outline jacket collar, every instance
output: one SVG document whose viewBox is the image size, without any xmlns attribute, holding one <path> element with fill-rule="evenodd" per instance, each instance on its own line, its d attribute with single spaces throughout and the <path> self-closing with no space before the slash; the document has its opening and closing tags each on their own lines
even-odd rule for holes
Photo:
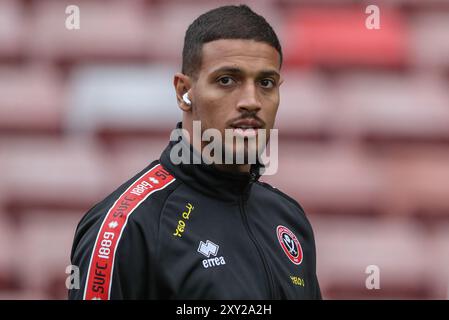
<svg viewBox="0 0 449 320">
<path fill-rule="evenodd" d="M 212 197 L 226 201 L 237 201 L 241 196 L 248 197 L 252 182 L 257 181 L 260 176 L 259 169 L 264 166 L 259 163 L 251 165 L 250 173 L 229 172 L 218 169 L 214 164 L 206 164 L 201 160 L 201 164 L 188 164 L 182 163 L 178 164 L 174 164 L 170 157 L 170 153 L 173 147 L 179 143 L 186 144 L 185 139 L 180 138 L 176 141 L 170 141 L 168 145 L 162 153 L 160 159 L 161 165 L 177 178 L 186 184 L 195 189 L 199 192 Z M 190 143 L 188 146 L 183 146 L 190 150 L 190 155 L 199 155 Z M 180 121 L 177 125 L 178 129 L 182 128 L 182 124 Z"/>
</svg>

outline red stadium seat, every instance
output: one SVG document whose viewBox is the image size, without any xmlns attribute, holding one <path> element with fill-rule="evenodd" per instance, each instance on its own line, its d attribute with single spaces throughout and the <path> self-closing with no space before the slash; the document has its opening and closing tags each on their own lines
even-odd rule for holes
<svg viewBox="0 0 449 320">
<path fill-rule="evenodd" d="M 295 198 L 305 207 L 308 212 L 336 213 L 343 214 L 366 213 L 364 214 L 379 213 L 382 209 L 382 201 L 386 196 L 383 190 L 386 179 L 382 163 L 377 161 L 349 146 L 339 145 L 331 146 L 318 146 L 311 144 L 288 143 L 279 145 L 279 165 L 278 172 L 271 176 L 262 176 L 264 180 Z"/>
<path fill-rule="evenodd" d="M 24 35 L 26 20 L 24 17 L 21 2 L 12 0 L 4 0 L 0 2 L 0 21 L 1 25 L 0 30 L 0 60 L 4 58 L 14 58 L 21 54 L 24 44 Z"/>
<path fill-rule="evenodd" d="M 315 215 L 310 217 L 314 229 L 317 249 L 317 271 L 323 295 L 330 299 L 426 299 L 431 298 L 442 299 L 441 292 L 433 288 L 434 281 L 439 279 L 439 274 L 435 274 L 430 267 L 441 252 L 437 252 L 428 247 L 427 235 L 419 225 L 411 223 L 403 219 L 390 219 L 378 220 L 358 218 L 351 219 L 338 217 L 320 217 Z M 380 290 L 367 290 L 366 281 L 369 275 L 365 270 L 370 265 L 378 266 L 380 273 Z"/>
<path fill-rule="evenodd" d="M 55 133 L 59 132 L 61 128 L 62 115 L 64 111 L 63 105 L 64 99 L 64 88 L 62 84 L 60 75 L 54 70 L 43 67 L 2 67 L 0 70 L 0 132 L 15 133 L 19 133 L 23 132 L 28 133 L 44 132 Z"/>
<path fill-rule="evenodd" d="M 438 275 L 439 279 L 433 283 L 436 288 L 440 290 L 442 298 L 445 299 L 449 299 L 449 223 L 440 223 L 438 227 L 434 228 L 431 236 L 429 236 L 429 248 L 436 253 L 434 262 L 431 267 L 434 273 Z"/>
<path fill-rule="evenodd" d="M 70 253 L 76 227 L 84 212 L 60 211 L 55 212 L 43 211 L 29 211 L 22 216 L 18 236 L 18 242 L 15 250 L 22 253 L 16 257 L 17 267 L 20 273 L 20 278 L 22 282 L 22 286 L 32 293 L 44 292 L 54 299 L 67 299 L 67 289 L 65 285 L 66 271 L 66 267 L 70 265 Z M 55 281 L 59 281 L 58 286 L 54 285 Z M 22 257 L 26 257 L 26 262 L 25 264 Z"/>
<path fill-rule="evenodd" d="M 154 7 L 147 20 L 147 29 L 155 33 L 156 38 L 147 38 L 147 50 L 150 52 L 151 56 L 163 61 L 172 61 L 179 65 L 181 62 L 181 55 L 185 32 L 194 19 L 207 11 L 224 5 L 241 4 L 241 1 L 233 0 L 224 2 L 219 0 L 201 1 L 178 1 L 162 2 L 158 5 Z M 244 3 L 248 5 L 256 12 L 266 16 L 272 26 L 276 29 L 280 18 L 271 1 L 249 0 Z M 164 37 L 160 37 L 159 30 L 163 30 Z"/>
<path fill-rule="evenodd" d="M 355 137 L 388 140 L 435 141 L 443 139 L 449 141 L 449 96 L 447 92 L 447 85 L 438 77 L 428 77 L 417 74 L 408 77 L 391 74 L 358 74 L 354 73 L 339 77 L 335 84 L 335 103 L 338 110 L 336 121 L 336 129 L 339 133 Z"/>
<path fill-rule="evenodd" d="M 26 289 L 17 289 L 13 290 L 1 290 L 0 293 L 0 300 L 43 300 L 52 299 L 52 297 L 51 297 L 46 294 L 42 292 L 37 292 L 36 290 L 30 291 Z"/>
<path fill-rule="evenodd" d="M 9 139 L 0 141 L 0 148 L 8 151 L 0 153 L 0 172 L 2 178 L 0 182 L 4 191 L 3 200 L 7 208 L 13 213 L 19 213 L 28 208 L 74 208 L 86 210 L 96 202 L 111 192 L 116 186 L 110 185 L 108 179 L 113 168 L 111 162 L 98 145 L 83 140 L 63 139 Z"/>
<path fill-rule="evenodd" d="M 145 28 L 145 13 L 142 1 L 113 1 L 109 2 L 84 0 L 76 2 L 80 10 L 80 30 L 68 30 L 65 26 L 65 21 L 68 16 L 65 12 L 67 6 L 76 4 L 72 1 L 65 0 L 63 1 L 38 1 L 33 3 L 33 11 L 29 35 L 30 52 L 34 56 L 46 59 L 78 60 L 96 58 L 141 58 L 146 56 L 144 43 L 146 38 L 154 33 Z"/>
<path fill-rule="evenodd" d="M 288 14 L 283 30 L 283 38 L 285 59 L 288 64 L 299 65 L 350 66 L 397 66 L 406 63 L 407 30 L 400 13 L 385 7 L 380 8 L 381 12 L 381 28 L 377 30 L 370 30 L 365 27 L 365 20 L 368 16 L 365 12 L 365 7 L 332 8 L 312 8 L 302 7 Z"/>
<path fill-rule="evenodd" d="M 95 204 L 158 158 L 168 143 L 169 136 L 162 139 L 119 139 L 106 150 L 102 145 L 82 139 L 38 139 L 28 140 L 15 138 L 4 141 L 0 140 L 0 149 L 9 151 L 0 153 L 0 174 L 2 178 L 0 182 L 0 203 L 14 215 L 19 215 L 30 208 L 39 208 L 48 209 L 53 211 L 57 209 L 64 210 L 68 209 L 86 211 Z"/>
<path fill-rule="evenodd" d="M 69 81 L 68 89 L 70 93 L 68 99 L 68 109 L 65 124 L 68 133 L 81 133 L 93 136 L 102 132 L 119 133 L 135 132 L 144 134 L 146 132 L 153 134 L 159 132 L 166 134 L 170 132 L 181 118 L 181 110 L 178 108 L 174 89 L 172 85 L 173 76 L 176 71 L 173 67 L 155 65 L 111 66 L 88 65 L 74 70 Z"/>
<path fill-rule="evenodd" d="M 441 12 L 423 13 L 416 15 L 411 18 L 411 29 L 412 33 L 411 42 L 411 58 L 413 63 L 421 68 L 429 68 L 435 70 L 439 70 L 439 68 L 449 68 L 449 35 L 447 31 L 449 28 L 449 13 L 446 11 L 439 11 Z"/>
<path fill-rule="evenodd" d="M 290 71 L 283 74 L 284 82 L 280 88 L 280 103 L 276 119 L 276 123 L 275 127 L 278 128 L 280 137 L 288 135 L 297 138 L 322 138 L 331 134 L 332 123 L 336 109 L 331 104 L 332 99 L 329 95 L 330 88 L 326 84 L 323 77 L 318 74 L 297 73 Z"/>
<path fill-rule="evenodd" d="M 150 138 L 146 137 L 142 138 L 117 138 L 109 145 L 110 153 L 114 168 L 114 175 L 110 177 L 110 184 L 117 187 L 145 168 L 147 166 L 153 161 L 159 158 L 162 152 L 168 144 L 169 140 L 169 135 L 159 138 Z"/>
<path fill-rule="evenodd" d="M 431 148 L 429 147 L 407 151 L 391 153 L 388 170 L 389 182 L 386 186 L 390 195 L 388 205 L 395 213 L 409 214 L 413 214 L 430 221 L 436 218 L 449 219 L 449 205 L 447 199 L 449 199 L 449 153 L 445 147 L 439 148 Z"/>
<path fill-rule="evenodd" d="M 15 273 L 15 269 L 14 258 L 16 254 L 17 236 L 14 229 L 15 226 L 12 224 L 5 212 L 4 213 L 0 207 L 0 218 L 2 221 L 0 224 L 0 292 L 6 290 L 17 289 L 18 285 L 17 280 L 19 277 L 19 275 Z"/>
</svg>

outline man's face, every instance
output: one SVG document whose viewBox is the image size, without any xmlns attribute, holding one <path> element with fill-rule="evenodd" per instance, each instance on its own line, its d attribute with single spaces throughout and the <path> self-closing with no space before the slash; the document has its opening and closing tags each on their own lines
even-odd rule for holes
<svg viewBox="0 0 449 320">
<path fill-rule="evenodd" d="M 201 67 L 197 74 L 197 79 L 193 83 L 190 94 L 194 102 L 192 110 L 192 120 L 201 120 L 202 131 L 212 128 L 219 129 L 224 140 L 225 134 L 225 129 L 231 129 L 235 135 L 245 136 L 249 139 L 259 139 L 254 133 L 258 129 L 266 129 L 266 138 L 261 145 L 265 146 L 269 137 L 269 130 L 273 128 L 276 114 L 279 103 L 279 88 L 281 81 L 279 72 L 280 64 L 280 56 L 276 49 L 266 43 L 249 40 L 226 40 L 213 41 L 203 45 Z M 238 152 L 248 153 L 248 145 L 245 140 L 244 146 L 230 143 L 224 146 L 226 150 L 231 149 L 234 155 Z"/>
</svg>

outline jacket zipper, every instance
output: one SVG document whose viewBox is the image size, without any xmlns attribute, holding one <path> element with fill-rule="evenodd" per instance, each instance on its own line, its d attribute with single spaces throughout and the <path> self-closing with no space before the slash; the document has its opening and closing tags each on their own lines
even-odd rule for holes
<svg viewBox="0 0 449 320">
<path fill-rule="evenodd" d="M 267 262 L 264 254 L 262 250 L 250 228 L 249 225 L 246 212 L 245 209 L 245 203 L 244 196 L 243 194 L 240 198 L 240 210 L 244 224 L 245 227 L 251 240 L 256 248 L 261 259 L 267 278 L 269 284 L 270 294 L 270 295 L 272 299 L 276 299 L 274 282 L 272 274 Z M 246 193 L 247 188 L 244 192 Z M 252 182 L 251 180 L 250 185 Z"/>
</svg>

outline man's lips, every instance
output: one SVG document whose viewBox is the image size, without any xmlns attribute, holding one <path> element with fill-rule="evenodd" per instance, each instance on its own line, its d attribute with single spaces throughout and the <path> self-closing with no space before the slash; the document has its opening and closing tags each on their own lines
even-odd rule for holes
<svg viewBox="0 0 449 320">
<path fill-rule="evenodd" d="M 233 134 L 236 135 L 246 137 L 253 137 L 257 136 L 257 130 L 252 128 L 246 129 L 238 128 L 234 128 L 233 130 Z"/>
<path fill-rule="evenodd" d="M 248 118 L 246 119 L 240 119 L 236 121 L 235 121 L 230 125 L 233 131 L 234 135 L 236 135 L 246 137 L 253 137 L 257 136 L 257 129 L 263 128 L 263 123 L 260 121 L 256 119 L 252 118 Z"/>
<path fill-rule="evenodd" d="M 236 121 L 235 121 L 229 125 L 233 128 L 238 129 L 254 129 L 254 130 L 262 128 L 263 126 L 262 122 L 256 119 L 241 119 Z"/>
</svg>

